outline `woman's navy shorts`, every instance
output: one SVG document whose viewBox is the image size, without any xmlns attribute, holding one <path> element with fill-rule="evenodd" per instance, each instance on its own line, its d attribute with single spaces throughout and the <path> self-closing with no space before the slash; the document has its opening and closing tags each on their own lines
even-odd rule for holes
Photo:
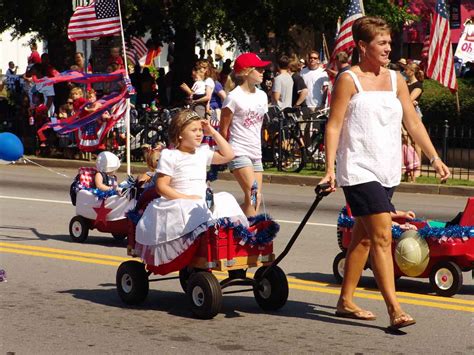
<svg viewBox="0 0 474 355">
<path fill-rule="evenodd" d="M 389 187 L 384 187 L 378 182 L 374 181 L 355 185 L 342 187 L 346 200 L 349 205 L 353 216 L 357 217 L 386 212 L 395 212 L 395 208 L 391 201 L 395 188 L 395 187 L 387 188 Z"/>
</svg>

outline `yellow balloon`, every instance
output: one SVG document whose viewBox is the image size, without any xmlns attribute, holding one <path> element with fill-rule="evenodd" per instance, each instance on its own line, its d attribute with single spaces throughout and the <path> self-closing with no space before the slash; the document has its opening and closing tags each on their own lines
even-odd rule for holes
<svg viewBox="0 0 474 355">
<path fill-rule="evenodd" d="M 429 247 L 426 241 L 419 236 L 417 232 L 413 230 L 405 231 L 399 240 L 395 249 L 395 260 L 398 266 L 403 273 L 408 276 L 415 277 L 421 275 L 425 270 L 429 262 Z"/>
</svg>

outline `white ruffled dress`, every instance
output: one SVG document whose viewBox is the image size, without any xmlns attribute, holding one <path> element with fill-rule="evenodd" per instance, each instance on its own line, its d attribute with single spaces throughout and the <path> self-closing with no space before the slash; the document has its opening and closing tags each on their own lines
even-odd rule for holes
<svg viewBox="0 0 474 355">
<path fill-rule="evenodd" d="M 203 196 L 201 200 L 183 199 L 168 200 L 162 197 L 155 200 L 147 206 L 136 228 L 136 243 L 135 250 L 146 262 L 157 266 L 168 263 L 176 258 L 192 245 L 199 235 L 198 231 L 202 231 L 202 227 L 217 219 L 227 217 L 235 223 L 239 223 L 248 228 L 248 220 L 235 199 L 231 194 L 224 192 L 214 193 L 214 208 L 211 212 L 205 203 L 206 183 L 206 174 L 207 168 L 211 163 L 214 152 L 205 144 L 197 149 L 194 154 L 184 153 L 178 150 L 163 150 L 158 164 L 157 172 L 171 177 L 170 186 L 182 194 Z"/>
</svg>

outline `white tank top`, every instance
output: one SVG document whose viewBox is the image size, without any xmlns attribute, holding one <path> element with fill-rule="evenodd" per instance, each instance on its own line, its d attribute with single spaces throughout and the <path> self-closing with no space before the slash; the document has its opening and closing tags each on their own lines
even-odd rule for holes
<svg viewBox="0 0 474 355">
<path fill-rule="evenodd" d="M 347 74 L 352 76 L 358 92 L 352 96 L 347 108 L 340 136 L 339 144 L 336 156 L 336 178 L 339 186 L 350 186 L 368 182 L 379 181 L 383 187 L 392 187 L 400 184 L 401 170 L 401 125 L 403 110 L 400 102 L 397 97 L 397 79 L 395 71 L 390 70 L 390 75 L 392 86 L 392 91 L 364 91 L 356 74 L 348 69 L 343 75 Z"/>
</svg>

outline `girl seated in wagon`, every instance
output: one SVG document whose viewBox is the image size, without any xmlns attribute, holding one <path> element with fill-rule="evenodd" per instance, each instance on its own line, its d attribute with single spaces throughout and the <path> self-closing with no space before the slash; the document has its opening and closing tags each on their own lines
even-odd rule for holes
<svg viewBox="0 0 474 355">
<path fill-rule="evenodd" d="M 225 139 L 205 120 L 192 110 L 183 110 L 174 117 L 170 125 L 170 140 L 177 149 L 163 149 L 157 168 L 158 176 L 156 186 L 157 193 L 161 196 L 148 205 L 136 227 L 136 236 L 135 253 L 143 259 L 147 264 L 158 265 L 169 263 L 189 248 L 210 223 L 220 218 L 228 217 L 235 223 L 248 227 L 248 221 L 234 197 L 228 193 L 224 192 L 214 194 L 214 208 L 209 209 L 206 203 L 206 169 L 211 164 L 224 164 L 230 161 L 234 156 L 232 149 Z M 212 136 L 217 144 L 217 151 L 210 150 L 208 146 L 201 144 L 204 135 Z"/>
</svg>

